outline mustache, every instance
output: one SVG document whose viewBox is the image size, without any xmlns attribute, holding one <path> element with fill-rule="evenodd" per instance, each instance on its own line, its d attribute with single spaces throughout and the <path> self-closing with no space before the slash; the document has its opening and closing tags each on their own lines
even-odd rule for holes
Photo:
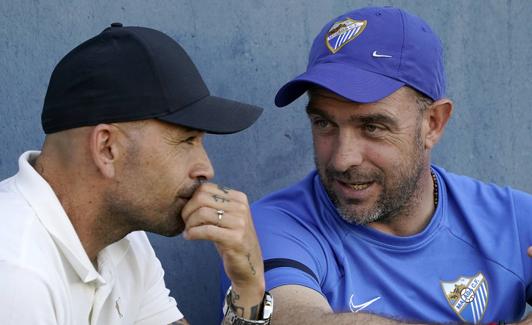
<svg viewBox="0 0 532 325">
<path fill-rule="evenodd" d="M 188 198 L 191 198 L 196 191 L 201 185 L 204 181 L 199 179 L 196 179 L 193 184 L 183 189 L 178 192 L 178 197 L 190 199 Z"/>
<path fill-rule="evenodd" d="M 352 167 L 345 171 L 339 171 L 332 168 L 326 168 L 324 172 L 326 177 L 330 180 L 334 179 L 346 183 L 356 183 L 373 182 L 382 183 L 383 179 L 382 174 L 374 171 L 363 171 Z"/>
</svg>

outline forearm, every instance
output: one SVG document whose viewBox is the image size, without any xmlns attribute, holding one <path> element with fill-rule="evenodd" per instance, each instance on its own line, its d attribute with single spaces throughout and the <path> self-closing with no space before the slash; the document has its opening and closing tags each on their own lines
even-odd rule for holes
<svg viewBox="0 0 532 325">
<path fill-rule="evenodd" d="M 381 317 L 371 314 L 361 312 L 359 313 L 335 313 L 323 295 L 312 289 L 297 285 L 287 285 L 278 287 L 270 290 L 275 300 L 275 309 L 272 320 L 272 324 L 279 325 L 303 325 L 334 324 L 342 325 L 346 324 L 353 325 L 363 324 L 382 325 L 411 324 L 415 324 L 415 322 L 410 322 Z"/>
<path fill-rule="evenodd" d="M 231 312 L 230 317 L 251 320 L 258 320 L 262 310 L 262 303 L 265 296 L 265 287 L 263 261 L 250 212 L 247 197 L 244 193 L 218 185 L 210 183 L 203 183 L 195 192 L 182 211 L 182 215 L 185 225 L 184 238 L 191 240 L 209 240 L 214 243 L 223 262 L 225 272 L 232 282 L 232 289 L 227 302 Z M 229 322 L 224 319 L 224 324 Z"/>
<path fill-rule="evenodd" d="M 295 308 L 289 313 L 283 311 L 275 313 L 271 324 L 280 325 L 320 325 L 324 324 L 345 325 L 363 325 L 367 324 L 378 325 L 386 325 L 415 324 L 419 325 L 434 324 L 459 324 L 455 322 L 436 323 L 405 321 L 377 316 L 372 314 L 364 313 L 335 313 L 331 312 L 317 311 L 312 308 L 301 308 Z M 532 325 L 532 313 L 522 320 L 511 324 L 520 325 Z"/>
<path fill-rule="evenodd" d="M 413 322 L 407 322 L 385 318 L 370 314 L 364 313 L 334 313 L 330 311 L 318 310 L 311 308 L 299 307 L 301 308 L 293 308 L 290 310 L 276 310 L 273 316 L 272 324 L 279 325 L 320 325 L 324 324 L 347 325 L 364 325 L 366 324 L 379 325 L 416 324 Z"/>
</svg>

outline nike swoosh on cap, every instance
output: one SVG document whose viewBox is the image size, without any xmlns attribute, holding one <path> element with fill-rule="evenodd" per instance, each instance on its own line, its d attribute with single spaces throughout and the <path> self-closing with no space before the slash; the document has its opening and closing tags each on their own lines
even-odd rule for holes
<svg viewBox="0 0 532 325">
<path fill-rule="evenodd" d="M 390 55 L 380 54 L 376 52 L 378 51 L 373 51 L 372 56 L 378 58 L 392 58 L 392 56 Z"/>
</svg>

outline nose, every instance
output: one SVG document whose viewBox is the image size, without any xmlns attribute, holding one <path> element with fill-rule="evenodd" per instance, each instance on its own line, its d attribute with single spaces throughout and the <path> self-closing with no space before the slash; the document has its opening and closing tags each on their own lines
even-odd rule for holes
<svg viewBox="0 0 532 325">
<path fill-rule="evenodd" d="M 361 165 L 364 160 L 363 155 L 363 144 L 353 130 L 342 130 L 338 133 L 338 137 L 333 151 L 333 155 L 331 162 L 335 170 L 343 172 L 347 170 L 352 167 Z"/>
<path fill-rule="evenodd" d="M 206 151 L 202 144 L 197 149 L 196 161 L 190 173 L 190 177 L 193 179 L 198 179 L 209 180 L 214 177 L 214 170 Z"/>
</svg>

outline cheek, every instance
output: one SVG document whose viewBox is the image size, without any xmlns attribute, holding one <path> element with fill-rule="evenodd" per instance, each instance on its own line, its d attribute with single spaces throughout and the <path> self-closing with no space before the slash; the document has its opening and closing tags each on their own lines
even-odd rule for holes
<svg viewBox="0 0 532 325">
<path fill-rule="evenodd" d="M 364 158 L 366 162 L 382 170 L 395 170 L 400 167 L 404 163 L 405 155 L 410 156 L 410 152 L 403 147 L 391 145 L 387 143 L 373 142 L 375 143 L 369 143 L 364 146 Z"/>
<path fill-rule="evenodd" d="M 313 136 L 314 152 L 315 158 L 322 166 L 324 162 L 328 162 L 331 158 L 334 152 L 334 148 L 335 146 L 334 141 L 331 137 L 327 137 Z"/>
<path fill-rule="evenodd" d="M 156 200 L 160 199 L 167 200 L 169 196 L 173 196 L 173 193 L 181 180 L 176 173 L 176 165 L 169 162 L 163 159 L 158 159 L 156 160 L 152 160 L 149 165 L 145 165 L 142 172 L 137 176 L 139 182 L 142 182 L 143 192 L 152 199 Z"/>
<path fill-rule="evenodd" d="M 186 174 L 185 173 L 178 162 L 174 162 L 173 164 L 166 164 L 161 166 L 156 172 L 156 180 L 161 184 L 161 189 L 165 192 L 174 192 L 183 186 Z"/>
</svg>

